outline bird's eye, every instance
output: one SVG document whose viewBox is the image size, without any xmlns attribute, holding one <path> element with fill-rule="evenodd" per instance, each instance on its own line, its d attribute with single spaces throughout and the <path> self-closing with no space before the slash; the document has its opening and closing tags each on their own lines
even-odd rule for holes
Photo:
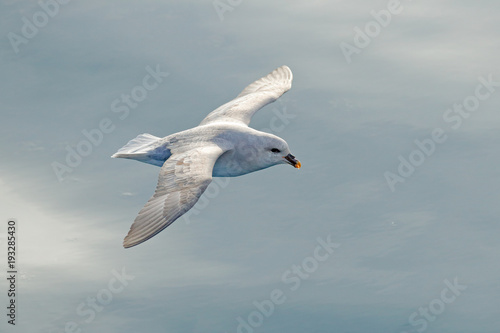
<svg viewBox="0 0 500 333">
<path fill-rule="evenodd" d="M 272 148 L 271 151 L 271 152 L 275 153 L 279 153 L 280 151 L 280 150 L 276 148 Z"/>
</svg>

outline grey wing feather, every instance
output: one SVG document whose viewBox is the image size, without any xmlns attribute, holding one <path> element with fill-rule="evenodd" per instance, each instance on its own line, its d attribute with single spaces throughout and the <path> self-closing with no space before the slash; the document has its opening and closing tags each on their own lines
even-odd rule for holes
<svg viewBox="0 0 500 333">
<path fill-rule="evenodd" d="M 248 125 L 253 115 L 257 111 L 266 105 L 275 101 L 282 95 L 291 88 L 293 77 L 291 70 L 286 66 L 281 66 L 265 76 L 247 86 L 236 98 L 213 111 L 199 124 L 202 125 L 217 121 L 222 121 L 239 122 Z"/>
<path fill-rule="evenodd" d="M 184 152 L 172 155 L 164 164 L 161 169 L 155 193 L 141 210 L 136 218 L 123 242 L 123 247 L 128 248 L 137 245 L 156 235 L 193 207 L 211 182 L 213 167 L 218 157 L 225 151 L 215 144 L 201 148 L 197 148 Z"/>
</svg>

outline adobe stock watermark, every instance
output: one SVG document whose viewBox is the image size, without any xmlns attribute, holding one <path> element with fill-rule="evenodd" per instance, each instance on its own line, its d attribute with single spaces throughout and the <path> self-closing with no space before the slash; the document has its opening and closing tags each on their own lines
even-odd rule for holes
<svg viewBox="0 0 500 333">
<path fill-rule="evenodd" d="M 66 156 L 64 162 L 54 161 L 50 164 L 54 172 L 59 181 L 63 181 L 65 176 L 73 172 L 82 162 L 84 157 L 88 156 L 93 152 L 94 148 L 102 144 L 105 135 L 113 132 L 116 128 L 115 122 L 110 118 L 106 117 L 101 119 L 96 127 L 89 130 L 84 128 L 81 132 L 84 137 L 73 147 L 69 145 L 65 146 Z M 120 97 L 113 100 L 110 106 L 110 110 L 122 121 L 126 119 L 130 114 L 131 110 L 136 109 L 141 102 L 145 100 L 150 92 L 158 88 L 159 86 L 169 74 L 160 70 L 160 64 L 154 69 L 147 65 L 145 69 L 147 73 L 143 78 L 141 84 L 133 87 L 129 93 L 122 93 Z"/>
<path fill-rule="evenodd" d="M 236 7 L 240 6 L 243 1 L 244 0 L 214 0 L 212 3 L 215 10 L 221 22 L 224 21 L 224 14 L 227 12 L 232 12 Z"/>
<path fill-rule="evenodd" d="M 416 148 L 404 157 L 402 154 L 398 156 L 399 163 L 395 172 L 387 171 L 383 174 L 391 192 L 395 192 L 397 183 L 404 183 L 407 179 L 413 175 L 417 168 L 424 164 L 427 159 L 435 153 L 438 147 L 447 141 L 448 137 L 446 130 L 440 127 L 436 127 L 431 132 L 428 138 L 414 141 Z M 480 108 L 481 103 L 489 99 L 500 85 L 500 81 L 494 81 L 493 74 L 489 74 L 487 78 L 483 77 L 478 78 L 479 83 L 474 90 L 474 94 L 465 97 L 461 103 L 456 103 L 444 112 L 442 118 L 445 123 L 453 130 L 458 130 L 462 125 L 464 120 L 469 118 L 472 114 Z"/>
<path fill-rule="evenodd" d="M 353 27 L 354 33 L 352 44 L 347 42 L 342 41 L 339 45 L 340 49 L 348 64 L 352 63 L 352 56 L 355 54 L 360 54 L 362 50 L 369 46 L 374 39 L 379 36 L 383 29 L 385 28 L 391 23 L 393 16 L 401 14 L 404 8 L 399 0 L 389 0 L 387 4 L 386 9 L 382 9 L 378 11 L 372 10 L 369 14 L 374 18 L 366 23 L 363 29 L 357 26 Z"/>
<path fill-rule="evenodd" d="M 40 9 L 33 14 L 30 19 L 25 16 L 21 18 L 23 24 L 20 30 L 20 34 L 11 31 L 6 35 L 12 48 L 16 54 L 20 52 L 20 45 L 30 43 L 28 42 L 38 35 L 39 31 L 47 25 L 51 19 L 55 17 L 59 13 L 61 6 L 67 4 L 72 0 L 40 0 L 38 3 Z"/>
<path fill-rule="evenodd" d="M 82 333 L 82 328 L 85 324 L 89 324 L 93 322 L 99 313 L 103 311 L 107 305 L 111 303 L 116 295 L 122 293 L 129 284 L 129 282 L 134 280 L 135 276 L 127 274 L 124 267 L 120 272 L 114 269 L 113 269 L 111 273 L 113 275 L 109 280 L 105 288 L 98 291 L 94 297 L 88 297 L 77 306 L 76 313 L 80 318 L 76 321 L 69 321 L 65 323 L 64 332 L 67 333 Z"/>
<path fill-rule="evenodd" d="M 320 264 L 328 260 L 336 249 L 340 247 L 340 244 L 332 242 L 330 234 L 324 239 L 318 236 L 317 241 L 317 245 L 314 249 L 311 255 L 303 259 L 300 264 L 295 264 L 283 272 L 281 279 L 286 288 L 278 288 L 274 289 L 269 293 L 269 297 L 263 300 L 252 302 L 255 309 L 245 316 L 238 316 L 236 319 L 237 323 L 236 333 L 253 333 L 256 329 L 260 327 L 265 323 L 265 319 L 272 316 L 277 306 L 284 304 L 287 299 L 287 293 L 293 292 L 299 289 L 303 281 L 311 277 L 318 269 Z"/>
<path fill-rule="evenodd" d="M 457 298 L 467 289 L 466 285 L 459 284 L 457 276 L 451 282 L 447 279 L 444 280 L 445 288 L 442 289 L 438 298 L 433 299 L 427 306 L 421 307 L 410 315 L 408 319 L 408 322 L 417 332 L 422 333 L 428 328 L 430 322 L 434 322 L 440 314 L 441 315 L 449 305 L 456 301 Z M 410 332 L 403 331 L 400 333 L 408 333 Z"/>
<path fill-rule="evenodd" d="M 210 201 L 217 197 L 220 193 L 220 189 L 226 188 L 230 182 L 230 177 L 213 177 L 212 182 L 198 201 L 190 210 L 185 213 L 182 217 L 186 224 L 191 224 L 191 216 L 197 216 L 209 205 Z M 277 134 L 285 130 L 285 129 L 297 115 L 288 113 L 287 108 L 279 99 L 280 108 L 273 107 L 272 111 L 273 115 L 269 122 L 269 127 L 260 129 L 260 130 L 268 133 Z M 246 158 L 251 161 L 254 157 L 256 153 L 255 148 L 248 145 L 241 148 L 247 151 Z M 237 168 L 240 166 L 236 164 L 232 168 Z"/>
</svg>

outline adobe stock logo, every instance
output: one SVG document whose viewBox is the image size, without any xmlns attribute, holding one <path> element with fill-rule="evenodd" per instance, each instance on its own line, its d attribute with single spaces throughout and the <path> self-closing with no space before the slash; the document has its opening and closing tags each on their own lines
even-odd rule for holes
<svg viewBox="0 0 500 333">
<path fill-rule="evenodd" d="M 84 302 L 81 302 L 77 307 L 75 312 L 80 318 L 76 321 L 69 321 L 64 324 L 64 333 L 82 333 L 83 331 L 82 327 L 93 322 L 97 318 L 98 314 L 104 310 L 106 306 L 112 303 L 112 302 L 118 294 L 122 293 L 129 284 L 129 282 L 134 280 L 135 276 L 127 274 L 124 266 L 121 271 L 114 269 L 111 272 L 113 276 L 109 279 L 105 288 L 99 290 L 95 295 L 95 297 L 87 297 Z"/>
<path fill-rule="evenodd" d="M 456 300 L 468 287 L 459 283 L 457 277 L 455 277 L 452 283 L 448 279 L 444 280 L 445 288 L 442 289 L 438 298 L 436 298 L 429 302 L 428 306 L 421 307 L 409 316 L 408 323 L 415 328 L 417 332 L 422 333 L 428 328 L 430 322 L 434 322 L 440 314 L 441 315 L 449 305 L 456 301 Z M 409 333 L 404 331 L 400 333 Z"/>
<path fill-rule="evenodd" d="M 30 19 L 24 16 L 21 19 L 23 23 L 21 30 L 21 35 L 10 31 L 7 36 L 12 48 L 16 54 L 20 52 L 19 46 L 22 44 L 28 44 L 29 41 L 38 35 L 39 31 L 49 23 L 50 19 L 55 17 L 60 12 L 60 5 L 68 4 L 71 0 L 45 0 L 47 1 L 39 0 L 38 4 L 41 10 L 35 12 Z"/>
<path fill-rule="evenodd" d="M 212 4 L 221 22 L 224 21 L 224 14 L 227 12 L 232 12 L 236 7 L 240 6 L 243 1 L 244 0 L 214 0 Z"/>
<path fill-rule="evenodd" d="M 357 26 L 353 27 L 354 33 L 353 40 L 353 44 L 345 42 L 341 42 L 339 46 L 348 64 L 352 63 L 352 56 L 355 54 L 360 54 L 362 50 L 369 46 L 374 38 L 379 36 L 383 28 L 386 28 L 391 22 L 393 16 L 401 14 L 404 9 L 399 0 L 390 0 L 387 4 L 387 8 L 379 11 L 372 10 L 370 13 L 374 20 L 371 20 L 366 23 L 363 29 Z"/>
<path fill-rule="evenodd" d="M 405 158 L 402 154 L 398 156 L 399 163 L 397 167 L 397 174 L 386 170 L 384 177 L 391 191 L 395 192 L 397 183 L 403 183 L 414 174 L 418 167 L 424 164 L 438 149 L 438 147 L 446 142 L 448 137 L 444 128 L 436 127 L 431 132 L 430 137 L 414 141 L 417 148 L 413 149 Z M 462 125 L 464 120 L 472 116 L 474 112 L 479 110 L 482 102 L 486 102 L 500 86 L 500 81 L 494 81 L 492 73 L 487 78 L 483 77 L 478 78 L 479 84 L 477 84 L 474 93 L 464 98 L 461 103 L 456 103 L 444 112 L 442 118 L 445 123 L 453 130 L 458 130 Z"/>
<path fill-rule="evenodd" d="M 305 257 L 300 264 L 294 264 L 282 273 L 281 280 L 289 288 L 276 288 L 271 291 L 268 298 L 260 301 L 255 300 L 252 304 L 255 309 L 245 316 L 238 316 L 236 320 L 238 324 L 236 330 L 237 333 L 253 333 L 265 323 L 266 319 L 272 316 L 278 306 L 284 304 L 287 299 L 287 293 L 293 292 L 299 289 L 303 281 L 309 279 L 319 268 L 320 264 L 326 262 L 334 253 L 336 249 L 340 247 L 340 244 L 332 242 L 331 235 L 329 235 L 325 238 L 318 237 L 316 246 L 310 256 Z"/>
<path fill-rule="evenodd" d="M 77 167 L 81 165 L 85 157 L 91 155 L 95 148 L 99 147 L 103 142 L 106 137 L 116 129 L 117 120 L 113 121 L 111 117 L 105 117 L 101 119 L 96 127 L 89 130 L 84 128 L 81 132 L 83 137 L 75 146 L 65 145 L 66 157 L 62 162 L 54 160 L 51 164 L 53 170 L 60 183 L 64 181 L 65 177 L 73 172 Z M 131 111 L 135 109 L 148 97 L 149 93 L 158 88 L 165 78 L 171 75 L 167 72 L 163 72 L 160 68 L 157 64 L 155 69 L 147 65 L 145 69 L 147 74 L 143 76 L 141 83 L 132 87 L 128 93 L 122 93 L 119 98 L 114 99 L 109 106 L 112 113 L 116 114 L 118 120 L 123 121 L 130 115 Z"/>
</svg>

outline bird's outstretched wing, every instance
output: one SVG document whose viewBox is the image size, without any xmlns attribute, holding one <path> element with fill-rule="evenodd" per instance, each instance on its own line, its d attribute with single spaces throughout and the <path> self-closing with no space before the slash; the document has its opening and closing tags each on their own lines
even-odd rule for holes
<svg viewBox="0 0 500 333">
<path fill-rule="evenodd" d="M 213 111 L 199 124 L 202 125 L 217 121 L 224 121 L 244 123 L 245 125 L 249 124 L 253 115 L 260 109 L 266 105 L 277 100 L 283 94 L 291 88 L 293 76 L 291 71 L 287 66 L 283 66 L 276 69 L 269 74 L 252 83 L 245 88 L 236 98 Z"/>
<path fill-rule="evenodd" d="M 140 211 L 122 245 L 127 248 L 137 245 L 156 235 L 193 207 L 212 180 L 212 172 L 215 162 L 224 150 L 215 144 L 196 148 L 184 152 L 172 154 L 161 168 L 157 186 L 154 194 Z"/>
</svg>

